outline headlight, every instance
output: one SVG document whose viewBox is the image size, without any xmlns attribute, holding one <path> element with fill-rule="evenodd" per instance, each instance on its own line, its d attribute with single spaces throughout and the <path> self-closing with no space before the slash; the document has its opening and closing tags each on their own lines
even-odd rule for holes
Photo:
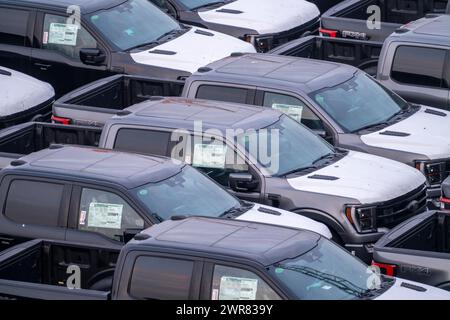
<svg viewBox="0 0 450 320">
<path fill-rule="evenodd" d="M 258 52 L 266 52 L 270 50 L 273 46 L 273 36 L 267 36 L 251 35 L 248 35 L 244 36 L 244 41 L 251 43 L 255 48 Z"/>
<path fill-rule="evenodd" d="M 447 163 L 442 161 L 437 162 L 427 161 L 415 161 L 415 165 L 416 169 L 420 170 L 425 176 L 429 185 L 432 186 L 441 184 L 443 180 L 447 177 Z"/>
<path fill-rule="evenodd" d="M 364 233 L 375 232 L 377 231 L 376 220 L 377 216 L 376 215 L 376 207 L 372 206 L 367 206 L 349 205 L 344 207 L 344 211 L 347 218 L 352 224 L 359 233 Z"/>
</svg>

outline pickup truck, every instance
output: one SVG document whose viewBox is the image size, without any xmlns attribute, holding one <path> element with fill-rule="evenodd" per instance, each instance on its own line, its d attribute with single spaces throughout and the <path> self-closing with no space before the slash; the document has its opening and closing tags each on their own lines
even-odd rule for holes
<svg viewBox="0 0 450 320">
<path fill-rule="evenodd" d="M 403 162 L 421 171 L 427 178 L 429 196 L 433 202 L 440 196 L 440 184 L 449 174 L 445 167 L 450 164 L 450 146 L 445 138 L 450 124 L 450 112 L 407 102 L 383 86 L 376 80 L 354 67 L 334 62 L 265 54 L 235 54 L 230 57 L 221 60 L 199 69 L 195 74 L 187 78 L 181 96 L 189 100 L 194 98 L 255 105 L 262 108 L 275 109 L 286 113 L 316 132 L 334 146 L 376 155 Z M 117 76 L 100 80 L 77 90 L 63 97 L 55 102 L 53 108 L 54 119 L 61 123 L 69 123 L 85 125 L 97 124 L 102 125 L 111 117 L 110 106 L 117 112 L 124 107 L 123 114 L 130 112 L 129 102 L 134 94 L 132 90 L 126 90 L 119 95 L 120 88 L 130 77 Z M 135 86 L 143 87 L 143 78 L 139 78 Z M 178 86 L 176 91 L 172 91 L 167 95 L 178 95 Z M 150 88 L 155 85 L 155 79 L 150 79 Z M 163 93 L 166 83 L 161 85 L 159 91 Z M 150 95 L 150 91 L 143 94 L 138 90 L 139 95 Z"/>
<path fill-rule="evenodd" d="M 30 239 L 43 238 L 118 247 L 144 228 L 168 219 L 174 215 L 178 216 L 197 215 L 271 223 L 284 226 L 311 229 L 331 239 L 332 235 L 325 225 L 284 210 L 238 200 L 200 172 L 184 164 L 167 158 L 146 156 L 112 151 L 98 148 L 53 144 L 48 148 L 11 161 L 11 164 L 0 171 L 0 201 L 2 209 L 0 213 L 0 250 Z M 66 127 L 64 142 L 72 143 L 96 141 L 98 130 L 86 131 L 82 128 Z M 34 124 L 36 130 L 29 130 L 31 136 L 34 131 L 49 128 L 38 129 L 42 124 Z M 13 149 L 17 152 L 31 151 L 23 149 Z M 35 149 L 46 144 L 39 144 L 34 145 Z M 51 135 L 43 135 L 49 139 Z"/>
<path fill-rule="evenodd" d="M 374 273 L 365 264 L 328 240 L 313 232 L 241 221 L 224 221 L 220 219 L 192 217 L 168 220 L 138 234 L 119 251 L 98 246 L 43 240 L 35 240 L 18 245 L 0 254 L 0 299 L 99 300 L 292 300 L 316 300 L 331 299 L 335 300 L 408 299 L 450 299 L 450 293 L 430 286 Z M 380 279 L 375 284 L 371 283 L 372 278 Z"/>
<path fill-rule="evenodd" d="M 446 290 L 450 290 L 450 211 L 429 211 L 416 216 L 404 222 L 391 230 L 382 237 L 374 246 L 373 264 L 381 269 L 386 274 L 392 275 L 438 287 Z"/>
<path fill-rule="evenodd" d="M 322 14 L 320 34 L 325 36 L 334 37 L 340 37 L 383 42 L 389 35 L 404 24 L 424 17 L 429 14 L 439 14 L 450 13 L 447 9 L 447 0 L 411 0 L 405 1 L 383 0 L 345 0 L 331 8 Z"/>
</svg>

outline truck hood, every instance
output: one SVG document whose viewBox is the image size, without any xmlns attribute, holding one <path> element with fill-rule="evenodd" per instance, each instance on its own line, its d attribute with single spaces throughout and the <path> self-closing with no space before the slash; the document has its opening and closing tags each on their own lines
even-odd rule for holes
<svg viewBox="0 0 450 320">
<path fill-rule="evenodd" d="M 396 278 L 396 280 L 392 287 L 382 294 L 374 300 L 450 300 L 450 292 L 444 290 L 420 283 L 399 278 Z M 417 291 L 417 290 L 402 286 L 402 283 L 410 284 L 427 290 L 425 291 Z"/>
<path fill-rule="evenodd" d="M 289 30 L 304 24 L 318 17 L 320 12 L 316 5 L 310 2 L 299 0 L 237 0 L 221 7 L 206 11 L 199 11 L 198 13 L 202 20 L 207 22 L 255 30 L 260 34 L 267 34 L 276 33 Z M 223 12 L 221 9 L 235 10 L 238 12 Z"/>
<path fill-rule="evenodd" d="M 259 204 L 255 204 L 252 208 L 243 214 L 237 217 L 237 220 L 249 221 L 254 222 L 264 223 L 287 227 L 309 230 L 317 233 L 329 239 L 333 236 L 327 226 L 319 222 L 317 222 L 311 219 L 298 214 L 277 208 L 272 207 Z M 268 209 L 279 213 L 279 215 L 272 214 L 259 211 L 260 208 Z"/>
<path fill-rule="evenodd" d="M 251 44 L 227 35 L 218 32 L 192 27 L 189 31 L 174 39 L 148 50 L 130 54 L 133 60 L 137 63 L 159 67 L 184 71 L 193 73 L 203 66 L 228 56 L 232 53 L 236 52 L 255 53 L 255 49 Z M 157 50 L 167 51 L 171 54 L 165 54 L 151 53 Z M 198 29 L 213 35 L 208 35 L 196 33 Z"/>
<path fill-rule="evenodd" d="M 6 75 L 0 74 L 0 116 L 2 117 L 18 113 L 39 105 L 54 98 L 55 94 L 53 87 L 49 84 L 38 80 L 22 73 L 1 66 L 0 69 L 11 73 L 11 75 Z"/>
<path fill-rule="evenodd" d="M 320 193 L 325 195 L 338 196 L 355 199 L 362 204 L 370 204 L 394 199 L 403 195 L 416 189 L 425 183 L 425 177 L 417 170 L 402 163 L 373 155 L 352 151 L 350 151 L 347 156 L 336 162 L 330 165 L 303 176 L 287 179 L 288 183 L 295 189 L 308 192 Z M 316 175 L 335 177 L 335 180 L 317 179 L 309 178 Z"/>
<path fill-rule="evenodd" d="M 367 145 L 375 147 L 414 153 L 421 154 L 427 157 L 431 160 L 446 158 L 450 158 L 450 140 L 448 136 L 450 125 L 450 112 L 439 109 L 423 106 L 422 105 L 419 111 L 404 120 L 394 124 L 379 131 L 361 136 L 361 140 Z M 390 131 L 405 133 L 410 134 L 407 136 L 402 136 L 384 135 L 379 132 Z M 441 116 L 424 112 L 427 109 L 431 110 L 447 115 Z M 421 161 L 426 159 L 417 159 Z"/>
</svg>

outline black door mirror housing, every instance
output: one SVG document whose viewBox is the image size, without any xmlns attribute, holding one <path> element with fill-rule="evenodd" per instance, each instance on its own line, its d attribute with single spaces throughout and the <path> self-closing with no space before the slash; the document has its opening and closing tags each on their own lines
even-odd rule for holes
<svg viewBox="0 0 450 320">
<path fill-rule="evenodd" d="M 143 229 L 135 228 L 130 228 L 125 230 L 124 229 L 123 235 L 123 239 L 124 243 L 126 243 L 133 239 L 136 235 L 140 233 Z"/>
<path fill-rule="evenodd" d="M 251 191 L 257 189 L 257 188 L 259 184 L 257 180 L 249 173 L 231 173 L 229 176 L 229 184 L 231 189 L 238 192 L 244 192 Z"/>
<path fill-rule="evenodd" d="M 100 65 L 104 63 L 106 59 L 106 56 L 100 49 L 96 48 L 83 48 L 81 49 L 80 50 L 80 59 L 84 64 L 91 65 Z"/>
</svg>

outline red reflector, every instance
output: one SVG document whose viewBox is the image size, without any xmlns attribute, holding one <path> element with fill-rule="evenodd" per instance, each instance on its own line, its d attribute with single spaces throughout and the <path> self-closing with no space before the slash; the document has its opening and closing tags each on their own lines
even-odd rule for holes
<svg viewBox="0 0 450 320">
<path fill-rule="evenodd" d="M 71 120 L 67 118 L 63 118 L 52 115 L 51 120 L 55 122 L 56 123 L 62 124 L 65 125 L 69 125 Z"/>
<path fill-rule="evenodd" d="M 331 30 L 320 28 L 319 31 L 322 36 L 330 37 L 332 38 L 336 38 L 337 36 L 337 31 L 333 30 Z"/>
<path fill-rule="evenodd" d="M 448 204 L 450 204 L 450 199 L 443 197 L 441 197 L 440 200 L 440 202 Z"/>
<path fill-rule="evenodd" d="M 372 260 L 372 265 L 375 266 L 379 267 L 382 272 L 383 273 L 389 276 L 394 276 L 396 265 L 386 264 L 380 263 L 373 261 Z"/>
</svg>

